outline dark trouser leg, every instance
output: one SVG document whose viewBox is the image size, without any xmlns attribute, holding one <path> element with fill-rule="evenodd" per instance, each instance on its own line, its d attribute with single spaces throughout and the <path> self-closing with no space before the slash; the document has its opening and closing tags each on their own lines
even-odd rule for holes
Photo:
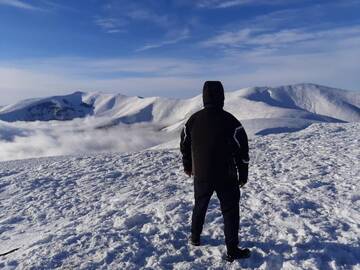
<svg viewBox="0 0 360 270">
<path fill-rule="evenodd" d="M 222 185 L 216 188 L 216 192 L 218 197 L 220 201 L 222 214 L 223 214 L 224 224 L 225 242 L 228 250 L 237 247 L 239 242 L 238 238 L 239 224 L 239 207 L 240 193 L 239 186 L 235 183 L 233 184 Z"/>
<path fill-rule="evenodd" d="M 196 181 L 195 180 L 194 186 L 195 204 L 193 210 L 192 217 L 191 232 L 193 236 L 198 237 L 199 237 L 202 231 L 206 213 L 208 206 L 209 201 L 212 195 L 213 191 L 209 184 L 205 183 L 196 183 Z"/>
</svg>

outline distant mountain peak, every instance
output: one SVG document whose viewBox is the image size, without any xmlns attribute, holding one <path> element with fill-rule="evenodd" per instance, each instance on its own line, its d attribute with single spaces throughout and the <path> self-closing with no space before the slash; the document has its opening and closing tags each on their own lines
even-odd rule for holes
<svg viewBox="0 0 360 270">
<path fill-rule="evenodd" d="M 0 120 L 11 122 L 18 121 L 26 121 L 71 120 L 75 118 L 82 118 L 88 116 L 103 117 L 107 119 L 103 126 L 115 125 L 121 123 L 131 124 L 145 122 L 162 126 L 169 130 L 178 129 L 191 114 L 203 107 L 201 95 L 188 99 L 171 99 L 159 97 L 148 97 L 128 96 L 120 94 L 107 94 L 109 93 L 76 91 L 71 94 L 60 96 L 55 96 L 39 99 L 31 99 L 6 106 L 0 109 Z M 251 87 L 232 92 L 226 92 L 225 108 L 241 120 L 247 121 L 251 125 L 256 122 L 262 124 L 255 129 L 259 129 L 272 123 L 270 128 L 278 129 L 272 125 L 288 124 L 292 121 L 300 123 L 302 127 L 314 122 L 360 122 L 360 92 L 345 91 L 312 83 L 301 83 L 276 87 Z M 269 119 L 259 121 L 255 119 Z"/>
</svg>

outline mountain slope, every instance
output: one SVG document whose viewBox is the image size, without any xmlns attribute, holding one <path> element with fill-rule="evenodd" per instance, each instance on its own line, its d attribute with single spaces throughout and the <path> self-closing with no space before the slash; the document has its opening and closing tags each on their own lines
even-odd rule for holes
<svg viewBox="0 0 360 270">
<path fill-rule="evenodd" d="M 20 121 L 32 121 L 67 120 L 71 120 L 75 118 L 83 117 L 93 114 L 93 107 L 82 100 L 84 93 L 80 92 L 76 92 L 69 95 L 35 99 L 30 99 L 22 101 L 12 105 L 5 106 L 0 109 L 0 120 L 9 122 Z"/>
<path fill-rule="evenodd" d="M 250 100 L 262 102 L 272 106 L 291 109 L 307 111 L 319 115 L 321 115 L 349 122 L 360 122 L 360 92 L 341 90 L 313 84 L 297 84 L 299 85 L 284 86 L 276 88 L 255 88 L 247 89 L 241 93 L 241 97 Z"/>
<path fill-rule="evenodd" d="M 240 204 L 241 210 L 241 226 L 240 237 L 242 246 L 250 247 L 253 255 L 250 259 L 229 264 L 221 258 L 225 251 L 221 213 L 215 194 L 210 203 L 202 238 L 204 246 L 197 248 L 188 245 L 188 236 L 190 232 L 190 219 L 193 202 L 192 179 L 186 178 L 182 170 L 179 151 L 145 151 L 129 154 L 103 154 L 35 159 L 5 162 L 0 162 L 0 196 L 2 205 L 0 215 L 0 254 L 19 248 L 6 256 L 0 256 L 0 268 L 5 269 L 232 269 L 358 269 L 360 265 L 359 235 L 360 211 L 360 170 L 358 165 L 359 147 L 359 123 L 345 124 L 316 124 L 302 131 L 294 133 L 257 137 L 250 142 L 251 156 L 249 181 L 243 190 Z"/>
</svg>

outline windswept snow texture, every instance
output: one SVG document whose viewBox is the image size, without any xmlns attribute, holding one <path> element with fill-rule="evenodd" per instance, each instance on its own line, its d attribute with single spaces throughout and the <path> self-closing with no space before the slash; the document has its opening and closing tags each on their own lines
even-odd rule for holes
<svg viewBox="0 0 360 270">
<path fill-rule="evenodd" d="M 183 175 L 179 150 L 145 151 L 129 154 L 109 154 L 33 159 L 0 163 L 0 230 L 0 254 L 19 248 L 6 256 L 0 256 L 0 268 L 5 269 L 329 269 L 360 269 L 360 154 L 359 123 L 344 124 L 315 124 L 299 132 L 256 137 L 250 142 L 251 158 L 249 182 L 242 191 L 241 206 L 241 245 L 252 249 L 252 258 L 240 262 L 228 263 L 221 259 L 225 252 L 222 219 L 216 195 L 211 199 L 202 238 L 204 245 L 200 247 L 189 246 L 190 221 L 193 202 L 192 180 Z"/>
</svg>

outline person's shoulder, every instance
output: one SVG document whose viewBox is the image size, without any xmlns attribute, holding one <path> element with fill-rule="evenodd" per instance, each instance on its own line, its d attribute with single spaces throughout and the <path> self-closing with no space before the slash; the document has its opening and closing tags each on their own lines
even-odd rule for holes
<svg viewBox="0 0 360 270">
<path fill-rule="evenodd" d="M 190 121 L 190 119 L 194 119 L 200 115 L 204 110 L 205 109 L 200 109 L 202 110 L 197 111 L 190 116 L 189 119 Z"/>
<path fill-rule="evenodd" d="M 239 125 L 240 123 L 240 122 L 234 115 L 227 111 L 223 110 L 224 114 L 225 117 L 227 121 L 231 124 L 235 125 Z"/>
<path fill-rule="evenodd" d="M 225 115 L 227 116 L 225 117 L 234 118 L 236 119 L 234 115 L 229 112 L 225 110 L 222 111 L 224 114 Z"/>
<path fill-rule="evenodd" d="M 186 123 L 189 124 L 190 124 L 202 113 L 203 109 L 201 110 L 200 110 L 192 114 L 188 119 Z"/>
</svg>

